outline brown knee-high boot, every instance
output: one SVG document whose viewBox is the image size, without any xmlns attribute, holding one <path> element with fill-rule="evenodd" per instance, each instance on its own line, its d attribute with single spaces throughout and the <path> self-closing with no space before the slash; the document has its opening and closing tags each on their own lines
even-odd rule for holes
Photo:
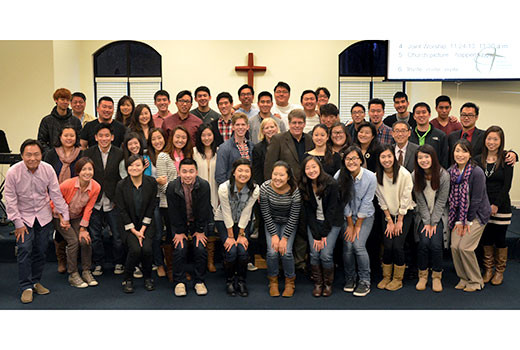
<svg viewBox="0 0 520 350">
<path fill-rule="evenodd" d="M 483 276 L 482 275 L 483 281 L 484 283 L 488 283 L 491 279 L 493 275 L 494 261 L 494 246 L 483 246 L 483 265 L 485 270 Z"/>
<path fill-rule="evenodd" d="M 213 236 L 209 236 L 211 237 L 208 237 L 207 248 L 207 267 L 208 271 L 212 273 L 216 272 L 216 268 L 214 264 L 215 244 L 216 240 L 217 242 L 217 237 Z"/>
<path fill-rule="evenodd" d="M 508 248 L 506 247 L 504 248 L 496 248 L 495 253 L 495 273 L 492 278 L 490 283 L 494 285 L 498 285 L 502 284 L 503 280 L 503 274 L 505 270 L 507 259 L 507 254 Z"/>
</svg>

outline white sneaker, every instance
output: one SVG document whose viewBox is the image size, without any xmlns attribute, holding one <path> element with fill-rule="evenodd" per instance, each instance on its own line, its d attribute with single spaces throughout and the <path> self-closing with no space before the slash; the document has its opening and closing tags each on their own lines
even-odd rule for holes
<svg viewBox="0 0 520 350">
<path fill-rule="evenodd" d="M 135 270 L 133 274 L 133 277 L 137 279 L 139 278 L 143 278 L 143 274 L 139 267 L 138 268 L 136 265 Z"/>
<path fill-rule="evenodd" d="M 187 295 L 186 290 L 185 284 L 183 283 L 178 283 L 175 287 L 174 292 L 175 296 L 180 297 L 185 296 Z"/>
<path fill-rule="evenodd" d="M 94 271 L 92 273 L 93 276 L 101 276 L 103 273 L 103 269 L 101 265 L 96 265 Z"/>
<path fill-rule="evenodd" d="M 122 264 L 116 264 L 114 270 L 114 274 L 119 275 L 120 275 L 124 273 L 124 268 Z"/>
<path fill-rule="evenodd" d="M 249 262 L 251 263 L 248 263 L 247 268 L 248 271 L 254 271 L 258 270 L 258 266 L 257 268 L 253 263 Z"/>
<path fill-rule="evenodd" d="M 200 282 L 202 283 L 199 283 L 195 284 L 194 288 L 198 296 L 203 296 L 207 294 L 208 292 L 206 287 L 204 283 Z"/>
</svg>

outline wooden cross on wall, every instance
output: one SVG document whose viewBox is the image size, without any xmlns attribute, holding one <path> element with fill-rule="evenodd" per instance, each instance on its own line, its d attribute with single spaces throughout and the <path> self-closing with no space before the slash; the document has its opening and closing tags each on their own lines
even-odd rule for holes
<svg viewBox="0 0 520 350">
<path fill-rule="evenodd" d="M 267 67 L 263 66 L 255 66 L 254 63 L 253 53 L 249 53 L 248 56 L 248 65 L 246 66 L 237 66 L 235 67 L 235 71 L 239 72 L 240 71 L 247 71 L 248 73 L 248 85 L 252 86 L 254 87 L 253 83 L 254 75 L 255 72 L 265 72 Z"/>
</svg>

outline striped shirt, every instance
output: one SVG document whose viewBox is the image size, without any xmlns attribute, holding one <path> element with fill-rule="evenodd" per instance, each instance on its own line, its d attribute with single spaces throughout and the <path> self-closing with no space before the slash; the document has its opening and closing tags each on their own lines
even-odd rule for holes
<svg viewBox="0 0 520 350">
<path fill-rule="evenodd" d="M 284 194 L 277 194 L 271 186 L 271 180 L 268 180 L 260 186 L 260 207 L 266 226 L 267 232 L 272 236 L 278 233 L 275 224 L 286 224 L 285 230 L 281 233 L 284 237 L 288 238 L 295 233 L 298 225 L 301 203 L 300 193 L 297 188 L 292 194 L 288 192 Z"/>
</svg>

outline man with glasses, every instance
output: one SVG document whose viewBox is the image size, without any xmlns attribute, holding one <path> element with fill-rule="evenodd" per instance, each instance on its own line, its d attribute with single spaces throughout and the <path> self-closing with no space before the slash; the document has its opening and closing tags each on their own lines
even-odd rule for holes
<svg viewBox="0 0 520 350">
<path fill-rule="evenodd" d="M 202 124 L 202 120 L 189 112 L 192 106 L 192 96 L 191 92 L 187 90 L 183 90 L 177 94 L 176 99 L 176 104 L 178 112 L 164 119 L 162 126 L 163 131 L 167 134 L 167 140 L 169 140 L 172 135 L 170 135 L 171 131 L 176 127 L 180 125 L 184 126 L 190 135 L 191 141 L 193 145 L 198 127 Z"/>
<path fill-rule="evenodd" d="M 289 123 L 288 119 L 288 115 L 292 110 L 297 109 L 301 109 L 302 107 L 296 104 L 289 103 L 291 87 L 287 83 L 283 82 L 278 82 L 274 89 L 275 104 L 272 109 L 273 116 L 280 118 L 288 125 Z"/>
<path fill-rule="evenodd" d="M 237 109 L 237 111 L 245 114 L 250 119 L 258 114 L 259 109 L 252 104 L 254 97 L 254 91 L 253 87 L 247 84 L 244 84 L 239 88 L 238 93 L 239 99 L 241 103 L 240 108 Z"/>
<path fill-rule="evenodd" d="M 433 127 L 430 122 L 431 110 L 430 106 L 422 101 L 413 106 L 413 116 L 416 122 L 416 127 L 412 129 L 412 132 L 410 137 L 410 141 L 419 145 L 420 146 L 427 144 L 431 145 L 435 150 L 437 154 L 439 162 L 444 168 L 448 168 L 448 158 L 449 160 L 448 146 L 445 133 Z"/>
<path fill-rule="evenodd" d="M 392 131 L 392 136 L 395 142 L 395 159 L 398 161 L 399 165 L 404 166 L 409 172 L 413 172 L 415 164 L 415 154 L 419 146 L 414 143 L 408 141 L 411 135 L 411 128 L 406 122 L 402 121 L 397 121 L 393 124 Z"/>
<path fill-rule="evenodd" d="M 351 112 L 352 122 L 347 125 L 347 128 L 352 140 L 356 140 L 357 135 L 357 131 L 361 123 L 365 122 L 365 118 L 366 112 L 365 107 L 361 104 L 356 102 L 351 108 Z"/>
</svg>

